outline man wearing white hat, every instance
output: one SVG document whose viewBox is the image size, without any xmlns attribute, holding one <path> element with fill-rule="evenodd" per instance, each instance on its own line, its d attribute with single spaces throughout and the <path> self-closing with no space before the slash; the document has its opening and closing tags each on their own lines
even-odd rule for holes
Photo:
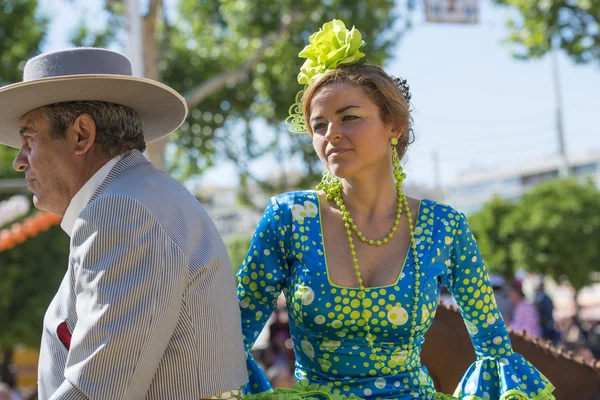
<svg viewBox="0 0 600 400">
<path fill-rule="evenodd" d="M 233 393 L 247 382 L 247 376 L 234 277 L 226 249 L 213 223 L 199 202 L 180 184 L 167 174 L 155 168 L 143 155 L 145 143 L 161 138 L 180 126 L 188 113 L 184 99 L 174 90 L 155 81 L 131 76 L 131 65 L 125 56 L 103 49 L 80 48 L 39 55 L 26 63 L 23 82 L 0 88 L 0 143 L 21 149 L 13 166 L 23 173 L 38 208 L 63 216 L 61 225 L 71 238 L 67 272 L 45 316 L 39 363 L 39 396 L 40 400 L 77 399 L 204 399 Z"/>
</svg>

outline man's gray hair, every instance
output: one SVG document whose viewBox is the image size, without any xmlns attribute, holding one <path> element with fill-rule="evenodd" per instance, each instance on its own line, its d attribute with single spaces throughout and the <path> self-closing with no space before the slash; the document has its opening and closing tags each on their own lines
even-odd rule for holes
<svg viewBox="0 0 600 400">
<path fill-rule="evenodd" d="M 134 110 L 128 107 L 111 103 L 95 101 L 72 101 L 52 104 L 41 108 L 41 112 L 51 122 L 51 135 L 55 138 L 64 138 L 68 127 L 72 125 L 80 114 L 89 114 L 96 123 L 96 134 L 95 143 L 99 144 L 103 152 L 110 158 L 128 151 L 136 149 L 142 152 L 146 149 L 146 145 L 143 134 L 143 126 L 141 118 Z"/>
</svg>

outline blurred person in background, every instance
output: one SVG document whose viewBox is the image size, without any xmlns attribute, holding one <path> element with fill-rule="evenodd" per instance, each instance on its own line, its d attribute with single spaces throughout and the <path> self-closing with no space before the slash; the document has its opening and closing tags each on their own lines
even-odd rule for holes
<svg viewBox="0 0 600 400">
<path fill-rule="evenodd" d="M 504 278 L 500 276 L 492 274 L 490 277 L 490 282 L 494 291 L 494 294 L 498 308 L 503 318 L 507 323 L 511 321 L 514 308 L 513 304 L 510 299 L 507 290 L 506 283 Z"/>
<path fill-rule="evenodd" d="M 0 400 L 22 400 L 23 397 L 12 387 L 6 383 L 0 382 Z"/>
<path fill-rule="evenodd" d="M 551 299 L 546 292 L 543 279 L 537 287 L 535 298 L 535 302 L 538 312 L 541 329 L 541 337 L 554 343 L 557 343 L 560 339 L 560 335 L 556 329 L 553 313 L 554 313 L 554 305 Z"/>
<path fill-rule="evenodd" d="M 0 383 L 0 400 L 13 400 L 12 391 L 9 386 L 4 383 Z"/>
<path fill-rule="evenodd" d="M 536 307 L 526 299 L 522 290 L 522 286 L 521 282 L 517 280 L 510 287 L 508 293 L 510 300 L 513 305 L 513 315 L 508 326 L 515 331 L 525 331 L 527 335 L 535 337 L 541 337 L 541 330 L 538 313 Z"/>
</svg>

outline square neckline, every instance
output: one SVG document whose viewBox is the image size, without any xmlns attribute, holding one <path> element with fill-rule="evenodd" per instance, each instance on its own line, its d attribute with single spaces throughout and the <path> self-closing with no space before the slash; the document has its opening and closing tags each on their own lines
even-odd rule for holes
<svg viewBox="0 0 600 400">
<path fill-rule="evenodd" d="M 323 258 L 325 266 L 325 275 L 330 286 L 340 289 L 353 290 L 360 290 L 359 287 L 353 287 L 343 286 L 335 283 L 331 280 L 327 258 L 322 220 L 321 205 L 321 200 L 318 192 L 315 189 L 314 193 L 317 200 L 317 208 L 319 224 L 319 228 L 321 239 L 321 246 L 323 253 Z M 385 289 L 397 286 L 401 279 L 405 269 L 408 265 L 409 255 L 411 248 L 410 245 L 405 255 L 401 268 L 396 279 L 392 284 L 380 286 L 364 286 L 365 291 Z M 419 221 L 424 200 L 420 199 L 417 213 L 414 221 Z"/>
</svg>

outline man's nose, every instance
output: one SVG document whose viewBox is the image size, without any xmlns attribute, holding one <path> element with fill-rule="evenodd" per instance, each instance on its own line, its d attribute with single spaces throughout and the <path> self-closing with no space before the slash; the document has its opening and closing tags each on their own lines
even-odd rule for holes
<svg viewBox="0 0 600 400">
<path fill-rule="evenodd" d="M 13 168 L 17 171 L 21 172 L 25 172 L 26 170 L 29 166 L 25 152 L 23 148 L 22 146 L 14 161 L 13 162 Z"/>
</svg>

